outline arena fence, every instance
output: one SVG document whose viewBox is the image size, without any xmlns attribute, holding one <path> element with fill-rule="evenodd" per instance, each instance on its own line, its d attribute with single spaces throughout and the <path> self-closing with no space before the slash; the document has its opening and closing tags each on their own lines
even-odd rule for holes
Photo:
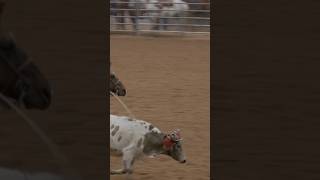
<svg viewBox="0 0 320 180">
<path fill-rule="evenodd" d="M 136 34 L 147 33 L 159 33 L 165 34 L 165 33 L 194 34 L 210 34 L 210 0 L 185 0 L 193 2 L 187 2 L 180 0 L 111 0 L 110 5 L 110 32 L 132 32 Z"/>
</svg>

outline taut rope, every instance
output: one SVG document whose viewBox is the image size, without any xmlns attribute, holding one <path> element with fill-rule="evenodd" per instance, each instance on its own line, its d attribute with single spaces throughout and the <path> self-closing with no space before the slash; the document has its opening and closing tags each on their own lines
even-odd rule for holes
<svg viewBox="0 0 320 180">
<path fill-rule="evenodd" d="M 110 90 L 111 95 L 114 96 L 123 107 L 127 112 L 132 120 L 136 118 L 135 117 L 131 111 L 129 109 L 119 97 L 112 92 Z"/>
</svg>

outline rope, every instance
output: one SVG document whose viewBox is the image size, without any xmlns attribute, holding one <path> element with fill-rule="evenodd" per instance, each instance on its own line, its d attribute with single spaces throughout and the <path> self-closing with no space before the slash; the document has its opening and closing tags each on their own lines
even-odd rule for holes
<svg viewBox="0 0 320 180">
<path fill-rule="evenodd" d="M 111 95 L 114 96 L 123 107 L 127 112 L 132 120 L 135 119 L 136 119 L 134 115 L 133 114 L 129 109 L 119 97 L 112 92 L 110 90 Z"/>
<path fill-rule="evenodd" d="M 70 164 L 65 155 L 61 152 L 59 148 L 44 132 L 34 121 L 30 118 L 19 108 L 5 96 L 1 93 L 0 94 L 0 98 L 5 102 L 13 109 L 17 112 L 17 113 L 31 128 L 41 139 L 46 145 L 47 145 L 48 149 L 56 159 L 58 159 L 62 168 L 65 172 L 65 174 L 67 174 L 79 180 L 81 180 L 82 179 L 70 165 Z"/>
</svg>

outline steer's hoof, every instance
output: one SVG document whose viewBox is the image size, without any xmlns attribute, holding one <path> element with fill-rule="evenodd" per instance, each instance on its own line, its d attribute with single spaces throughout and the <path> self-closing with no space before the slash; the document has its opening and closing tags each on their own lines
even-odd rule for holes
<svg viewBox="0 0 320 180">
<path fill-rule="evenodd" d="M 121 169 L 117 170 L 112 170 L 110 171 L 110 175 L 115 175 L 124 174 L 127 172 L 125 170 Z"/>
</svg>

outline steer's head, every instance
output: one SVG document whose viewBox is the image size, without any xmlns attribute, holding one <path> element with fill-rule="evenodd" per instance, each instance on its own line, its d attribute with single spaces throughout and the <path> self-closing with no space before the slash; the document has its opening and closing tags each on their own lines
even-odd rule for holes
<svg viewBox="0 0 320 180">
<path fill-rule="evenodd" d="M 182 146 L 182 139 L 180 135 L 180 130 L 177 130 L 165 135 L 162 142 L 165 153 L 163 154 L 166 154 L 170 156 L 177 161 L 178 161 L 181 163 L 185 163 L 186 161 Z"/>
</svg>

